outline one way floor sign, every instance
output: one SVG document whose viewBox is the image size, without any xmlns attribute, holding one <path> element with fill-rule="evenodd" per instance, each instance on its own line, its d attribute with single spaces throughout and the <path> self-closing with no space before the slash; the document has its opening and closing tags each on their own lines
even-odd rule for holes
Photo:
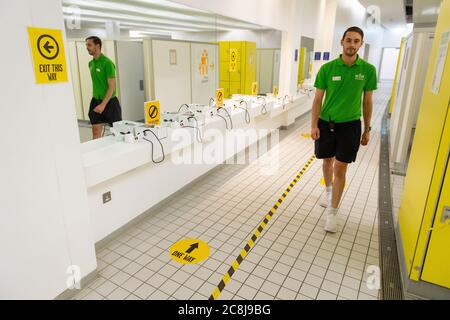
<svg viewBox="0 0 450 320">
<path fill-rule="evenodd" d="M 46 29 L 29 27 L 28 30 L 29 39 L 34 63 L 34 68 L 37 84 L 43 84 L 61 82 L 68 82 L 67 70 L 67 66 L 64 47 L 63 38 L 61 30 Z"/>
<path fill-rule="evenodd" d="M 170 250 L 170 255 L 173 260 L 181 264 L 195 264 L 199 263 L 209 257 L 210 249 L 208 245 L 203 241 L 195 239 L 186 239 L 179 241 L 172 246 Z"/>
</svg>

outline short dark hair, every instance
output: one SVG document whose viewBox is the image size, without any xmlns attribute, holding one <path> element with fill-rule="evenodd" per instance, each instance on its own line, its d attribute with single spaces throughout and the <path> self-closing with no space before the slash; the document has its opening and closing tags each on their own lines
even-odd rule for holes
<svg viewBox="0 0 450 320">
<path fill-rule="evenodd" d="M 102 48 L 102 41 L 99 37 L 95 36 L 91 36 L 85 39 L 87 40 L 85 41 L 92 40 L 95 45 L 100 45 L 100 48 Z"/>
<path fill-rule="evenodd" d="M 363 41 L 364 37 L 364 33 L 362 29 L 356 26 L 354 26 L 349 28 L 345 31 L 345 32 L 343 36 L 342 40 L 344 40 L 348 32 L 356 32 L 360 34 Z"/>
</svg>

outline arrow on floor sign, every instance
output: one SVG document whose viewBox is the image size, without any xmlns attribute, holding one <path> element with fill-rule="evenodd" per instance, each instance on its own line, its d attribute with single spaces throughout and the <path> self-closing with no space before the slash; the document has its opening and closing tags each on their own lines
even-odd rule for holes
<svg viewBox="0 0 450 320">
<path fill-rule="evenodd" d="M 186 252 L 187 254 L 191 254 L 194 250 L 199 248 L 199 243 L 198 243 L 191 245 L 191 246 Z"/>
</svg>

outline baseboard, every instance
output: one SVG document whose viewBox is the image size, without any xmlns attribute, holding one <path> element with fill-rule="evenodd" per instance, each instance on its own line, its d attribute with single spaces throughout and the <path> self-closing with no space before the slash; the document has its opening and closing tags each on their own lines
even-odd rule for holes
<svg viewBox="0 0 450 320">
<path fill-rule="evenodd" d="M 90 283 L 95 280 L 98 276 L 98 272 L 99 271 L 95 270 L 89 274 L 82 279 L 80 283 L 81 284 L 81 288 L 80 290 L 76 289 L 68 289 L 56 297 L 54 300 L 70 300 L 72 299 L 79 293 Z"/>
</svg>

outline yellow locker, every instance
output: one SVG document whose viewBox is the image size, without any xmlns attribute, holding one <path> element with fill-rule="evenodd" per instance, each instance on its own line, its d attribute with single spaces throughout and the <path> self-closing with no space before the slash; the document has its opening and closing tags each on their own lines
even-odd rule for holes
<svg viewBox="0 0 450 320">
<path fill-rule="evenodd" d="M 256 43 L 239 41 L 234 41 L 230 42 L 221 42 L 219 43 L 221 55 L 220 62 L 220 82 L 231 81 L 229 86 L 230 90 L 229 95 L 238 94 L 251 94 L 251 86 L 254 81 L 256 81 Z M 235 72 L 229 72 L 230 56 L 230 51 L 233 49 L 237 51 L 237 64 Z"/>
<path fill-rule="evenodd" d="M 243 54 L 244 56 L 243 49 L 243 42 L 237 42 L 233 41 L 229 43 L 229 49 L 236 49 L 238 52 L 237 58 L 237 62 L 240 62 L 242 59 Z"/>
<path fill-rule="evenodd" d="M 226 99 L 230 97 L 230 82 L 226 81 L 220 81 L 220 88 L 223 88 L 224 90 L 224 96 Z"/>
<path fill-rule="evenodd" d="M 226 62 L 222 62 L 221 60 L 220 65 L 220 80 L 223 81 L 230 81 L 230 79 L 229 64 Z"/>
<path fill-rule="evenodd" d="M 230 93 L 235 94 L 241 94 L 242 90 L 241 92 L 241 82 L 230 82 Z"/>
<path fill-rule="evenodd" d="M 241 82 L 241 63 L 238 63 L 235 72 L 229 72 L 229 77 L 230 81 L 235 82 Z"/>
<path fill-rule="evenodd" d="M 440 223 L 442 213 L 441 206 L 448 205 L 448 189 L 443 188 L 443 174 L 447 165 L 450 142 L 450 125 L 449 110 L 450 88 L 450 54 L 444 55 L 440 53 L 442 49 L 441 42 L 444 33 L 450 29 L 450 0 L 443 0 L 436 29 L 436 35 L 433 45 L 414 140 L 399 213 L 399 225 L 407 271 L 410 279 L 415 281 L 424 280 L 442 286 L 448 286 L 450 265 L 449 251 L 448 244 L 450 243 L 449 228 Z M 443 64 L 442 77 L 438 93 L 432 92 L 433 83 L 438 70 L 437 66 Z M 442 63 L 439 62 L 439 57 L 443 57 Z M 444 182 L 448 183 L 448 175 Z"/>
</svg>

